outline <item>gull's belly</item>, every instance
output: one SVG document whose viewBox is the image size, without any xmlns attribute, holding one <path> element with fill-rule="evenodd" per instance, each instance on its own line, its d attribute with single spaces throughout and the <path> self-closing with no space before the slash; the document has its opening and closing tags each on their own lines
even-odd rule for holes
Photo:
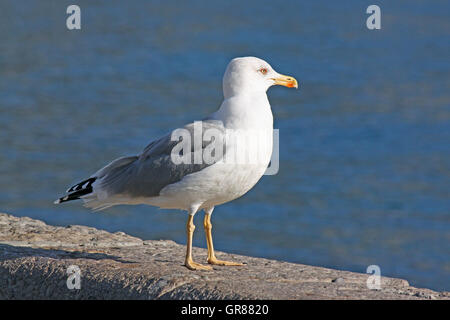
<svg viewBox="0 0 450 320">
<path fill-rule="evenodd" d="M 253 187 L 259 180 L 265 172 L 267 165 L 255 164 L 229 164 L 217 163 L 198 172 L 186 176 L 179 182 L 169 185 L 162 189 L 159 196 L 155 198 L 149 199 L 150 204 L 158 206 L 162 208 L 174 208 L 187 210 L 194 206 L 199 206 L 200 209 L 221 204 L 235 199 L 243 195 Z"/>
</svg>

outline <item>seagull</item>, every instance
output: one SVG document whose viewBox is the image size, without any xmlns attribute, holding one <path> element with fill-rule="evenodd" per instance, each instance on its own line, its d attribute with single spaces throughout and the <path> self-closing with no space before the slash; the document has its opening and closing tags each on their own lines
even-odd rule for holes
<svg viewBox="0 0 450 320">
<path fill-rule="evenodd" d="M 192 270 L 212 270 L 211 265 L 234 266 L 242 266 L 242 263 L 220 260 L 216 258 L 213 245 L 211 216 L 215 206 L 237 199 L 252 189 L 264 174 L 270 162 L 273 148 L 273 117 L 266 91 L 273 85 L 280 85 L 291 88 L 298 88 L 297 80 L 293 77 L 279 74 L 264 60 L 254 57 L 240 57 L 232 59 L 226 69 L 223 79 L 223 102 L 218 110 L 202 120 L 187 124 L 150 143 L 140 154 L 116 159 L 86 179 L 68 189 L 67 194 L 54 202 L 57 204 L 82 198 L 85 206 L 94 210 L 101 210 L 115 205 L 126 204 L 130 205 L 145 204 L 165 209 L 180 209 L 188 212 L 186 228 L 187 238 L 185 266 Z M 203 224 L 206 236 L 208 253 L 206 265 L 194 262 L 192 258 L 192 242 L 194 230 L 194 215 L 203 209 L 205 213 Z M 244 153 L 254 155 L 254 139 L 259 132 L 267 133 L 258 143 L 257 161 L 240 161 L 235 158 Z"/>
</svg>

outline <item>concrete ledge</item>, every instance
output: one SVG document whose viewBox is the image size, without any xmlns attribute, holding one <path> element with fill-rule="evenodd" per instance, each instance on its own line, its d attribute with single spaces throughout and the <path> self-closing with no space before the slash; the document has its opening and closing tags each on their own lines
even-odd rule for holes
<svg viewBox="0 0 450 320">
<path fill-rule="evenodd" d="M 450 299 L 450 292 L 439 292 L 411 287 L 406 280 L 382 277 L 380 290 L 369 290 L 365 284 L 369 275 L 265 259 L 234 255 L 218 252 L 218 258 L 247 262 L 245 267 L 214 267 L 215 271 L 191 271 L 183 266 L 185 247 L 172 241 L 144 241 L 121 232 L 111 233 L 93 228 L 82 226 L 54 227 L 30 218 L 20 218 L 0 213 L 0 299 Z M 70 265 L 77 265 L 81 271 L 81 289 L 68 290 L 66 283 L 68 278 L 67 270 Z M 194 259 L 199 262 L 206 260 L 206 249 L 194 248 Z"/>
</svg>

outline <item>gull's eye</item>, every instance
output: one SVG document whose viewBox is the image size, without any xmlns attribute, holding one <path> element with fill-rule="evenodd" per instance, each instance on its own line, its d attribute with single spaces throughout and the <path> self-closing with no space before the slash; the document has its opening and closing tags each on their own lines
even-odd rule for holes
<svg viewBox="0 0 450 320">
<path fill-rule="evenodd" d="M 261 68 L 258 70 L 261 74 L 266 75 L 268 73 L 268 69 L 266 68 Z"/>
</svg>

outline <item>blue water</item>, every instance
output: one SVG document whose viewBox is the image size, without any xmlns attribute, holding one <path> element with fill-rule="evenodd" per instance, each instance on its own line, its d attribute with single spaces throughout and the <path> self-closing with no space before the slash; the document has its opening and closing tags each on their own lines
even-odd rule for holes
<svg viewBox="0 0 450 320">
<path fill-rule="evenodd" d="M 302 83 L 299 91 L 279 87 L 270 89 L 269 95 L 280 134 L 280 172 L 274 176 L 265 176 L 246 196 L 217 208 L 213 216 L 216 249 L 243 254 L 362 272 L 371 264 L 380 265 L 382 275 L 406 278 L 412 285 L 450 291 L 450 3 L 446 1 L 377 1 L 382 11 L 382 30 L 370 31 L 365 26 L 367 2 L 359 1 L 334 2 L 238 1 L 76 1 L 82 12 L 82 30 L 68 31 L 65 24 L 68 1 L 6 1 L 0 4 L 0 211 L 36 218 L 55 225 L 82 224 L 112 231 L 120 230 L 146 239 L 171 239 L 185 244 L 185 213 L 144 206 L 119 206 L 94 214 L 77 203 L 56 206 L 51 203 L 72 184 L 90 175 L 112 159 L 140 152 L 151 140 L 188 121 L 198 120 L 217 109 L 221 101 L 221 79 L 227 62 L 235 56 L 255 55 L 268 61 L 278 72 L 295 76 Z M 202 228 L 197 228 L 194 245 L 206 247 Z M 195 222 L 200 227 L 202 217 L 199 213 Z"/>
</svg>

